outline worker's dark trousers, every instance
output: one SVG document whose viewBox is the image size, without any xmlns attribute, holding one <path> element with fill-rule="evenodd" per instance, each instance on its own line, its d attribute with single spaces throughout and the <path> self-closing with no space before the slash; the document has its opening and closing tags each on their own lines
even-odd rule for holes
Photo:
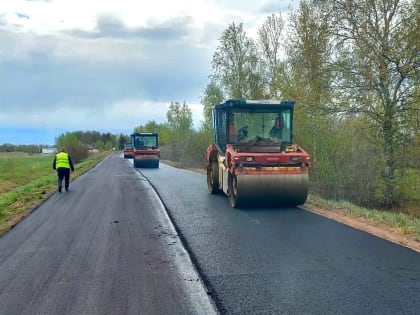
<svg viewBox="0 0 420 315">
<path fill-rule="evenodd" d="M 62 182 L 64 177 L 65 183 L 65 188 L 67 189 L 69 188 L 70 176 L 70 169 L 66 168 L 59 168 L 57 169 L 58 177 L 58 187 L 62 187 Z"/>
</svg>

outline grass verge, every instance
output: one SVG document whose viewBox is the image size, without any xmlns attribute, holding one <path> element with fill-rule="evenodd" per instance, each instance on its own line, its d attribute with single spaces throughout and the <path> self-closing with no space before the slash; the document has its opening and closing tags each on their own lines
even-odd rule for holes
<svg viewBox="0 0 420 315">
<path fill-rule="evenodd" d="M 48 160 L 48 168 L 44 168 L 43 172 L 38 173 L 40 177 L 35 179 L 29 178 L 28 182 L 13 189 L 0 194 L 0 236 L 3 235 L 29 214 L 44 201 L 57 191 L 57 175 L 52 169 L 52 156 L 47 156 L 43 158 Z M 70 177 L 72 181 L 92 168 L 109 154 L 109 152 L 102 152 L 90 156 L 85 160 L 75 165 L 75 170 Z M 31 161 L 27 160 L 26 165 L 30 165 Z M 27 159 L 32 159 L 34 158 L 28 155 Z"/>
</svg>

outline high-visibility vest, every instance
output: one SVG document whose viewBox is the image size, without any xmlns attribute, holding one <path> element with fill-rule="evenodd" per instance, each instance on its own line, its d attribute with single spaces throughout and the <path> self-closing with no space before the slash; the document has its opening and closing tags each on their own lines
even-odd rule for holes
<svg viewBox="0 0 420 315">
<path fill-rule="evenodd" d="M 70 168 L 69 158 L 67 153 L 65 152 L 61 152 L 56 155 L 56 168 Z"/>
</svg>

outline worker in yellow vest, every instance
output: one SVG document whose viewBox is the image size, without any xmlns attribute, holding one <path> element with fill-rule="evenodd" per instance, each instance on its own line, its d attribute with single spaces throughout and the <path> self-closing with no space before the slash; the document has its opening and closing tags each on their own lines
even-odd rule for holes
<svg viewBox="0 0 420 315">
<path fill-rule="evenodd" d="M 65 183 L 65 190 L 67 191 L 69 190 L 70 178 L 70 170 L 74 172 L 74 166 L 71 158 L 69 154 L 67 153 L 65 148 L 63 147 L 57 155 L 56 153 L 53 163 L 53 169 L 57 171 L 58 179 L 57 184 L 58 182 L 58 190 L 61 194 L 62 190 L 62 183 L 64 177 Z"/>
</svg>

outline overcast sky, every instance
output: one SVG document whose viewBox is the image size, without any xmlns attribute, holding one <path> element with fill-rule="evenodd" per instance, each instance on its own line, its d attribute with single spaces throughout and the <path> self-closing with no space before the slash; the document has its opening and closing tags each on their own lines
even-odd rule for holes
<svg viewBox="0 0 420 315">
<path fill-rule="evenodd" d="M 295 8 L 297 0 L 89 0 L 0 0 L 0 143 L 25 144 L 54 144 L 56 137 L 62 133 L 80 130 L 130 134 L 135 127 L 153 120 L 160 124 L 166 122 L 166 113 L 171 102 L 186 102 L 193 112 L 194 125 L 198 127 L 202 120 L 201 98 L 211 72 L 211 60 L 218 44 L 218 39 L 231 22 L 244 23 L 244 29 L 252 38 L 267 16 L 274 12 L 287 12 L 291 3 Z"/>
</svg>

